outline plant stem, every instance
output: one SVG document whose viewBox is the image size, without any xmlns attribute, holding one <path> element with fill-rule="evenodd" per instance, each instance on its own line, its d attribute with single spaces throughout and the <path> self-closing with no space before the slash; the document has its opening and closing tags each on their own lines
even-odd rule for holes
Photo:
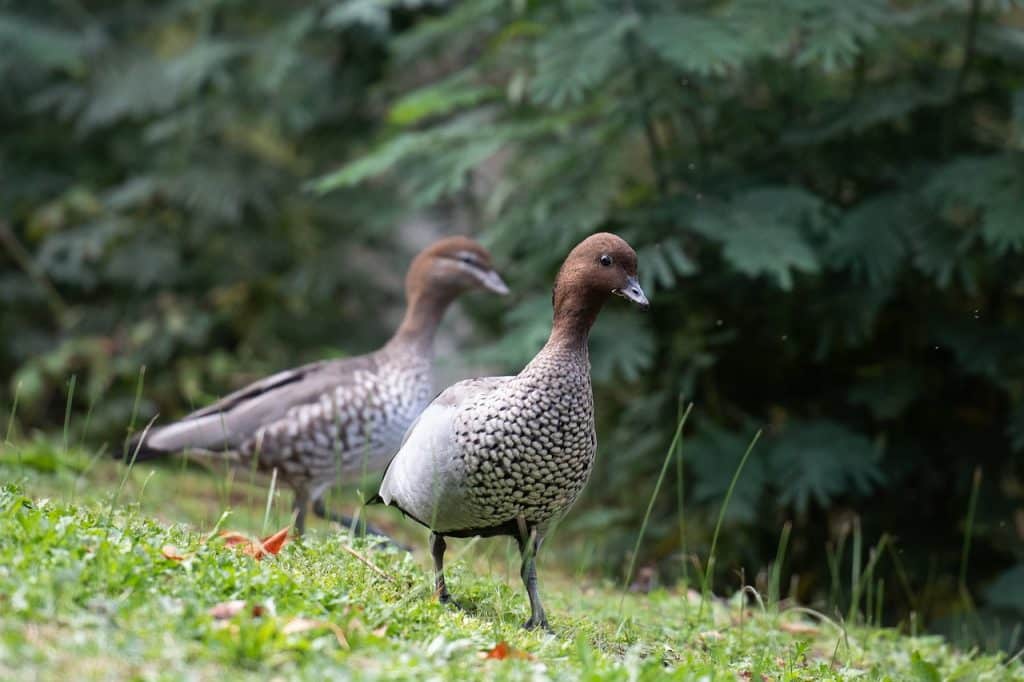
<svg viewBox="0 0 1024 682">
<path fill-rule="evenodd" d="M 712 580 L 717 543 L 723 520 L 737 482 L 748 458 L 763 432 L 759 429 L 755 434 L 739 463 L 728 488 L 721 508 L 718 517 L 713 535 L 707 564 L 703 581 L 701 606 L 698 615 L 698 619 L 701 615 L 708 598 L 712 585 Z"/>
<path fill-rule="evenodd" d="M 687 408 L 678 422 L 673 438 L 667 451 L 654 489 L 652 493 L 635 543 L 621 597 L 618 611 L 621 613 L 625 598 L 630 586 L 640 548 L 656 499 L 661 487 L 674 452 L 681 439 L 684 426 L 692 409 L 692 402 Z"/>
<path fill-rule="evenodd" d="M 957 101 L 961 95 L 975 55 L 978 26 L 980 20 L 981 6 L 981 0 L 971 0 L 965 30 L 963 52 L 963 59 L 957 72 L 950 95 L 949 103 L 945 113 L 942 129 L 942 150 L 944 155 L 949 153 L 952 143 L 953 131 L 957 106 Z"/>
<path fill-rule="evenodd" d="M 688 583 L 689 574 L 687 558 L 687 538 L 685 524 L 685 476 L 683 452 L 680 444 L 676 461 L 677 495 L 677 505 L 678 521 L 680 537 L 680 549 L 683 559 L 683 570 L 684 578 Z M 681 395 L 678 407 L 677 420 L 681 420 L 684 410 Z"/>
<path fill-rule="evenodd" d="M 657 188 L 659 196 L 663 198 L 668 195 L 668 180 L 664 171 L 664 155 L 658 140 L 647 96 L 647 85 L 644 70 L 636 43 L 636 36 L 631 32 L 624 37 L 626 51 L 631 63 L 633 82 L 638 107 Z M 627 11 L 635 11 L 631 3 L 627 3 Z"/>
<path fill-rule="evenodd" d="M 14 233 L 7 221 L 0 221 L 0 241 L 5 247 L 12 259 L 39 288 L 43 293 L 49 308 L 58 325 L 62 327 L 66 320 L 66 312 L 68 308 L 55 287 Z"/>
<path fill-rule="evenodd" d="M 971 542 L 976 509 L 982 476 L 980 466 L 973 473 L 972 486 L 965 523 L 965 527 L 958 581 L 958 585 L 962 596 L 969 597 L 966 580 L 967 574 L 967 568 Z"/>
</svg>

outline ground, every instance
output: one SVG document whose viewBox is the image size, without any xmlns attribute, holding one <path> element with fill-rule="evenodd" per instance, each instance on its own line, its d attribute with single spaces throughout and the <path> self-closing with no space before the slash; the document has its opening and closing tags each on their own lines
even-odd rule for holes
<svg viewBox="0 0 1024 682">
<path fill-rule="evenodd" d="M 435 598 L 423 538 L 407 536 L 418 548 L 413 554 L 369 539 L 353 539 L 339 528 L 320 523 L 304 539 L 289 538 L 278 553 L 253 558 L 255 544 L 231 544 L 224 530 L 267 535 L 287 524 L 287 498 L 245 485 L 227 486 L 195 469 L 141 467 L 128 473 L 99 458 L 27 445 L 0 458 L 0 600 L 0 679 L 233 679 L 256 675 L 276 679 L 429 679 L 922 680 L 1024 680 L 1024 667 L 997 655 L 958 652 L 935 636 L 908 637 L 893 630 L 838 623 L 805 609 L 737 597 L 702 600 L 699 593 L 682 585 L 639 594 L 581 572 L 569 576 L 541 559 L 541 586 L 554 633 L 524 631 L 519 625 L 529 615 L 514 548 L 504 540 L 464 541 L 450 551 L 449 587 L 465 609 L 442 606 Z"/>
</svg>

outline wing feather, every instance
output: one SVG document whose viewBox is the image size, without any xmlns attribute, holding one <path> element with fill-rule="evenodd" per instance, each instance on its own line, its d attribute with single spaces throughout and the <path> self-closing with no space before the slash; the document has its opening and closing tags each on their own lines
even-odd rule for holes
<svg viewBox="0 0 1024 682">
<path fill-rule="evenodd" d="M 194 412 L 178 421 L 151 431 L 144 445 L 149 450 L 172 452 L 190 449 L 221 451 L 236 449 L 256 434 L 260 427 L 284 418 L 292 408 L 315 401 L 341 384 L 351 381 L 352 375 L 361 370 L 376 371 L 377 361 L 371 356 L 339 360 L 321 361 L 278 373 L 249 385 L 208 406 Z"/>
<path fill-rule="evenodd" d="M 407 431 L 402 445 L 387 467 L 380 487 L 379 496 L 384 503 L 397 506 L 411 516 L 432 527 L 444 528 L 462 522 L 457 504 L 448 504 L 450 498 L 457 493 L 460 477 L 455 461 L 457 446 L 454 437 L 454 422 L 458 412 L 479 397 L 492 392 L 510 380 L 512 376 L 472 378 L 453 385 L 439 394 L 420 415 Z"/>
</svg>

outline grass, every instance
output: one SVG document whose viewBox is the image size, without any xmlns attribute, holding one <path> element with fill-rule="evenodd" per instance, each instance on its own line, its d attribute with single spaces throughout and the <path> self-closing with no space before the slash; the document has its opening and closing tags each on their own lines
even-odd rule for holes
<svg viewBox="0 0 1024 682">
<path fill-rule="evenodd" d="M 1003 664 L 999 656 L 960 652 L 936 636 L 907 637 L 894 630 L 837 622 L 810 611 L 741 592 L 728 599 L 708 597 L 682 585 L 645 594 L 631 592 L 621 598 L 621 586 L 579 573 L 562 574 L 541 556 L 541 586 L 555 635 L 521 630 L 528 609 L 512 544 L 498 540 L 453 542 L 448 583 L 466 611 L 443 608 L 433 596 L 428 554 L 419 548 L 414 555 L 347 536 L 321 523 L 304 539 L 287 543 L 280 554 L 258 561 L 224 545 L 214 531 L 226 507 L 233 510 L 222 526 L 259 533 L 267 509 L 274 528 L 288 523 L 288 499 L 274 494 L 267 508 L 267 486 L 251 486 L 183 467 L 138 468 L 125 478 L 120 505 L 111 504 L 123 472 L 105 459 L 73 447 L 58 453 L 41 442 L 8 449 L 0 458 L 0 481 L 18 480 L 0 489 L 0 679 L 237 679 L 254 675 L 279 679 L 438 679 L 735 680 L 1024 680 L 1024 666 Z M 216 618 L 210 609 L 243 600 L 246 605 L 228 618 Z M 502 661 L 484 658 L 502 641 L 514 652 Z M 166 559 L 164 546 L 172 545 L 185 560 Z M 782 562 L 787 534 L 781 542 L 777 565 Z M 382 526 L 395 518 L 384 510 Z M 857 582 L 867 586 L 867 567 Z"/>
</svg>

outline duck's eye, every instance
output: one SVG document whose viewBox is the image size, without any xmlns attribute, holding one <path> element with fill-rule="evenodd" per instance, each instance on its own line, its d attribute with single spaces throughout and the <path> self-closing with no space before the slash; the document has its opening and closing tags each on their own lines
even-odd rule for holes
<svg viewBox="0 0 1024 682">
<path fill-rule="evenodd" d="M 604 254 L 600 256 L 599 261 L 601 265 L 607 267 L 612 265 L 613 260 L 608 254 Z"/>
<path fill-rule="evenodd" d="M 473 266 L 477 265 L 476 261 L 474 257 L 468 254 L 464 254 L 459 257 L 459 259 L 462 263 Z"/>
</svg>

